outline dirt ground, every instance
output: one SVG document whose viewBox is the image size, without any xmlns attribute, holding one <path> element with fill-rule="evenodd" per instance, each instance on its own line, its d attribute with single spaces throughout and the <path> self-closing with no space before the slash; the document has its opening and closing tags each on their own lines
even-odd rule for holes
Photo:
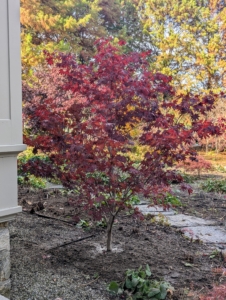
<svg viewBox="0 0 226 300">
<path fill-rule="evenodd" d="M 226 194 L 211 192 L 207 193 L 201 189 L 201 184 L 209 179 L 214 180 L 221 180 L 226 178 L 226 174 L 221 174 L 218 173 L 214 174 L 205 174 L 201 176 L 201 178 L 190 184 L 193 190 L 193 192 L 190 196 L 186 193 L 180 191 L 177 187 L 173 189 L 180 199 L 182 203 L 181 207 L 177 208 L 178 213 L 184 213 L 190 215 L 196 216 L 202 218 L 216 221 L 218 225 L 222 225 L 226 226 Z"/>
<path fill-rule="evenodd" d="M 12 243 L 12 251 L 19 251 L 33 263 L 40 257 L 44 268 L 76 268 L 91 279 L 90 286 L 95 289 L 100 290 L 105 294 L 105 286 L 103 290 L 102 282 L 109 283 L 113 280 L 119 282 L 123 280 L 126 269 L 135 269 L 141 266 L 149 265 L 154 278 L 161 280 L 169 281 L 175 289 L 173 299 L 198 299 L 197 294 L 203 292 L 217 283 L 226 282 L 226 277 L 223 271 L 226 265 L 220 252 L 216 252 L 207 245 L 187 239 L 179 230 L 170 227 L 165 224 L 158 224 L 149 217 L 144 222 L 139 222 L 125 215 L 121 215 L 114 226 L 113 237 L 114 251 L 110 253 L 104 251 L 105 241 L 105 229 L 90 222 L 87 229 L 78 228 L 71 217 L 78 212 L 68 204 L 68 197 L 58 190 L 49 190 L 33 191 L 27 188 L 19 189 L 19 202 L 23 207 L 23 212 L 17 220 L 17 227 L 26 228 L 28 232 L 32 231 L 32 238 L 20 237 L 22 242 L 18 243 L 18 231 L 11 235 Z M 215 219 L 222 225 L 226 220 L 226 199 L 220 195 L 201 192 L 197 182 L 193 184 L 194 193 L 190 196 L 179 191 L 175 185 L 174 189 L 184 205 L 176 211 L 209 219 Z M 117 299 L 106 294 L 109 299 Z"/>
</svg>

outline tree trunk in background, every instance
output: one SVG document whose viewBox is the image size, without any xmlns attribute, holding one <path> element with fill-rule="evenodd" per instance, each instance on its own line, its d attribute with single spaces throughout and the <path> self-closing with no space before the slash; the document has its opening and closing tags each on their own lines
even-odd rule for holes
<svg viewBox="0 0 226 300">
<path fill-rule="evenodd" d="M 216 136 L 215 141 L 215 152 L 218 153 L 219 152 L 218 143 L 218 138 Z"/>
<path fill-rule="evenodd" d="M 208 150 L 209 146 L 208 148 L 209 144 L 209 140 L 207 138 L 206 140 L 206 153 L 207 153 L 209 149 Z"/>
</svg>

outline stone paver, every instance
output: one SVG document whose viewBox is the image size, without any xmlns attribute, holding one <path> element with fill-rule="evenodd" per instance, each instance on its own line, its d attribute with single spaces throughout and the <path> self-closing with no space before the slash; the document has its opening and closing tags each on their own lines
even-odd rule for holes
<svg viewBox="0 0 226 300">
<path fill-rule="evenodd" d="M 8 300 L 10 299 L 3 297 L 5 296 L 0 295 L 0 300 Z"/>
<path fill-rule="evenodd" d="M 8 296 L 10 291 L 10 247 L 9 232 L 8 228 L 7 223 L 1 223 L 0 226 L 0 295 L 3 295 Z"/>
<path fill-rule="evenodd" d="M 202 242 L 212 244 L 216 246 L 214 247 L 221 247 L 221 249 L 226 248 L 226 229 L 222 226 L 213 226 L 217 223 L 215 221 L 207 220 L 193 216 L 186 215 L 182 214 L 178 214 L 178 215 L 169 216 L 165 215 L 169 223 L 172 227 L 180 228 L 183 233 L 184 231 L 184 235 L 195 240 L 201 240 Z"/>
<path fill-rule="evenodd" d="M 219 226 L 198 226 L 194 227 L 187 227 L 182 229 L 183 233 L 184 231 L 185 236 L 191 237 L 194 239 L 199 239 L 203 241 L 204 243 L 221 244 L 225 244 L 226 246 L 226 230 Z"/>
<path fill-rule="evenodd" d="M 167 217 L 171 226 L 180 228 L 181 227 L 191 227 L 202 226 L 206 226 L 215 225 L 215 221 L 204 220 L 204 219 L 193 216 L 186 215 L 182 214 L 178 214 L 176 215 Z"/>
<path fill-rule="evenodd" d="M 65 188 L 61 185 L 55 184 L 48 182 L 46 184 L 46 189 L 62 189 Z"/>
<path fill-rule="evenodd" d="M 139 210 L 145 215 L 146 214 L 148 214 L 157 215 L 161 213 L 162 215 L 167 216 L 171 216 L 175 214 L 176 213 L 175 211 L 171 209 L 167 210 L 164 210 L 163 207 L 159 206 L 153 206 L 149 207 L 149 205 L 145 204 L 142 204 L 134 206 L 140 209 Z"/>
</svg>

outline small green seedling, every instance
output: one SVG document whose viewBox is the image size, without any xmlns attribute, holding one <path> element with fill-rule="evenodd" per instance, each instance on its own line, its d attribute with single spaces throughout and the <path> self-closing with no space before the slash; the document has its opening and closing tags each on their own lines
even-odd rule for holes
<svg viewBox="0 0 226 300">
<path fill-rule="evenodd" d="M 219 250 L 215 249 L 210 255 L 209 258 L 212 259 L 218 257 L 220 254 Z"/>
<path fill-rule="evenodd" d="M 88 220 L 81 219 L 79 222 L 79 224 L 78 222 L 76 226 L 80 227 L 84 229 L 90 229 L 90 222 L 86 221 Z"/>
<path fill-rule="evenodd" d="M 103 217 L 101 220 L 96 222 L 96 226 L 104 228 L 107 228 L 107 223 L 105 219 Z"/>
</svg>

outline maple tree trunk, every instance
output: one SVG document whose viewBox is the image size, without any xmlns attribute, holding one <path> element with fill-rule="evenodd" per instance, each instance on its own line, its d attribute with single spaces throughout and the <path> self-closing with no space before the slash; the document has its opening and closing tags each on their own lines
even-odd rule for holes
<svg viewBox="0 0 226 300">
<path fill-rule="evenodd" d="M 209 148 L 209 141 L 210 140 L 206 139 L 206 154 L 208 152 Z"/>
<path fill-rule="evenodd" d="M 219 152 L 218 145 L 218 139 L 216 137 L 215 142 L 215 152 L 218 153 Z"/>
<path fill-rule="evenodd" d="M 107 251 L 112 251 L 112 230 L 114 222 L 115 216 L 113 215 L 111 215 L 108 221 L 107 232 Z"/>
</svg>

